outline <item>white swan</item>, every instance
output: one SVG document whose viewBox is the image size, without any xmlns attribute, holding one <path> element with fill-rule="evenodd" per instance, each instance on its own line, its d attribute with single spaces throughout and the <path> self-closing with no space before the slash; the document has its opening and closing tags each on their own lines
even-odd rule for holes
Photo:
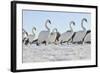
<svg viewBox="0 0 100 73">
<path fill-rule="evenodd" d="M 83 25 L 84 21 L 87 22 L 87 19 L 85 18 L 83 18 L 81 23 L 81 27 L 84 29 L 81 31 L 76 32 L 75 35 L 73 39 L 73 43 L 77 43 L 82 44 L 84 40 L 84 38 L 86 34 L 86 29 Z"/>
<path fill-rule="evenodd" d="M 48 43 L 51 44 L 52 43 L 57 44 L 55 43 L 59 40 L 60 34 L 57 29 L 58 28 L 54 28 L 50 34 L 48 39 Z"/>
<path fill-rule="evenodd" d="M 75 25 L 75 22 L 73 21 L 71 21 L 69 25 L 70 25 L 70 29 L 72 30 L 70 30 L 66 32 L 62 33 L 59 39 L 59 43 L 62 43 L 60 44 L 67 42 L 68 44 L 69 40 L 71 40 L 74 34 L 73 29 L 72 29 L 71 24 Z"/>
<path fill-rule="evenodd" d="M 40 43 L 44 43 L 47 44 L 49 33 L 50 35 L 50 30 L 47 25 L 47 23 L 51 24 L 51 22 L 48 18 L 45 23 L 45 28 L 46 26 L 47 32 L 46 30 L 42 31 L 39 33 L 37 45 L 42 44 Z"/>
<path fill-rule="evenodd" d="M 34 26 L 32 29 L 32 34 L 29 34 L 27 38 L 29 39 L 29 42 L 31 45 L 35 37 L 35 35 L 34 31 L 36 31 L 36 28 Z"/>
</svg>

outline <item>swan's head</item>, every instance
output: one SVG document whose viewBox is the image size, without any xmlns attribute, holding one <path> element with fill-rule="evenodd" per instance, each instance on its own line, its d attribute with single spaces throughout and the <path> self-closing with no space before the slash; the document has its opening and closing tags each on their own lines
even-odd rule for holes
<svg viewBox="0 0 100 73">
<path fill-rule="evenodd" d="M 75 25 L 75 23 L 76 22 L 72 21 L 69 23 Z"/>
<path fill-rule="evenodd" d="M 47 21 L 48 22 L 51 24 L 51 22 L 48 18 Z"/>
<path fill-rule="evenodd" d="M 34 27 L 33 26 L 32 31 L 35 30 L 36 32 L 36 27 Z"/>
<path fill-rule="evenodd" d="M 34 29 L 36 32 L 36 27 L 34 27 L 32 28 L 32 32 L 35 36 Z"/>
<path fill-rule="evenodd" d="M 83 18 L 82 21 L 88 22 L 86 18 Z"/>
<path fill-rule="evenodd" d="M 75 25 L 75 23 L 76 22 L 72 21 L 72 24 Z"/>
<path fill-rule="evenodd" d="M 32 30 L 32 32 L 36 31 L 36 27 L 33 27 Z"/>
</svg>

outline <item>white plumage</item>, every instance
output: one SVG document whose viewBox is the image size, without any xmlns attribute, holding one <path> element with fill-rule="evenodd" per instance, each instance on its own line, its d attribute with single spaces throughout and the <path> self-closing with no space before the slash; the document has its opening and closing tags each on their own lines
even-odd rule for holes
<svg viewBox="0 0 100 73">
<path fill-rule="evenodd" d="M 57 29 L 58 28 L 54 28 L 52 32 L 50 34 L 48 39 L 48 43 L 55 43 L 56 45 L 56 41 L 57 43 L 59 36 L 60 38 L 60 34 Z"/>
<path fill-rule="evenodd" d="M 74 37 L 73 40 L 74 43 L 82 43 L 84 38 L 86 34 L 86 31 L 79 31 L 78 33 L 77 31 Z"/>
<path fill-rule="evenodd" d="M 40 32 L 38 37 L 38 41 L 37 45 L 39 45 L 41 43 L 45 42 L 45 44 L 47 44 L 49 33 L 50 35 L 50 30 L 47 26 L 47 23 L 50 23 L 51 25 L 51 21 L 48 19 L 47 21 L 46 19 L 45 26 L 47 30 L 48 31 L 42 31 Z"/>
<path fill-rule="evenodd" d="M 75 23 L 76 22 L 72 21 L 70 23 L 70 28 L 71 30 L 68 31 L 64 33 L 62 33 L 59 39 L 59 43 L 61 43 L 61 44 L 65 42 L 69 42 L 69 40 L 71 40 L 73 35 L 74 35 L 73 29 L 72 29 L 71 24 L 75 25 Z"/>
<path fill-rule="evenodd" d="M 48 31 L 43 31 L 39 33 L 38 39 L 38 43 L 47 42 L 48 41 L 48 37 L 50 32 Z"/>
<path fill-rule="evenodd" d="M 72 37 L 74 33 L 75 32 L 67 32 L 63 33 L 59 39 L 59 40 L 61 43 L 66 42 L 68 42 Z"/>
<path fill-rule="evenodd" d="M 75 33 L 75 35 L 73 39 L 73 43 L 83 43 L 84 38 L 87 32 L 86 33 L 86 29 L 83 25 L 84 20 L 86 23 L 87 21 L 87 19 L 85 18 L 83 18 L 81 24 L 82 29 L 83 27 L 83 31 L 79 31 Z"/>
<path fill-rule="evenodd" d="M 36 28 L 34 26 L 32 29 L 32 33 L 28 35 L 27 39 L 28 37 L 29 40 L 29 42 L 31 45 L 35 37 L 34 29 L 36 32 Z"/>
</svg>

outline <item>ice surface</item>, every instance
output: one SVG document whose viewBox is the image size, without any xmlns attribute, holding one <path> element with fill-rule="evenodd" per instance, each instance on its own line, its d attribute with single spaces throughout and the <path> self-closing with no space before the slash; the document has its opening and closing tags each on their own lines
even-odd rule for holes
<svg viewBox="0 0 100 73">
<path fill-rule="evenodd" d="M 81 45 L 77 44 L 73 44 L 67 45 L 69 44 L 60 45 L 50 44 L 45 46 L 45 45 L 36 46 L 35 44 L 29 45 L 27 45 L 27 46 L 23 44 L 23 63 L 34 62 L 41 62 L 56 61 L 62 61 L 75 60 L 90 59 L 91 59 L 91 45 L 89 44 L 79 44 Z"/>
</svg>

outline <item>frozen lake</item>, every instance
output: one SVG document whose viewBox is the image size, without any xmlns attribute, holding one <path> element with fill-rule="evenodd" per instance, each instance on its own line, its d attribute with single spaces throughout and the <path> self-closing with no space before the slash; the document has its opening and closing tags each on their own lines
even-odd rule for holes
<svg viewBox="0 0 100 73">
<path fill-rule="evenodd" d="M 26 47 L 23 43 L 23 56 L 22 54 L 23 58 L 23 63 L 39 62 L 43 62 L 54 61 L 63 61 L 76 60 L 91 59 L 91 45 L 89 44 L 81 44 L 79 45 L 80 44 L 75 44 L 65 45 L 67 44 L 63 45 L 57 45 L 51 44 L 46 46 L 44 45 L 36 46 L 35 44 L 31 45 L 27 45 Z"/>
</svg>

